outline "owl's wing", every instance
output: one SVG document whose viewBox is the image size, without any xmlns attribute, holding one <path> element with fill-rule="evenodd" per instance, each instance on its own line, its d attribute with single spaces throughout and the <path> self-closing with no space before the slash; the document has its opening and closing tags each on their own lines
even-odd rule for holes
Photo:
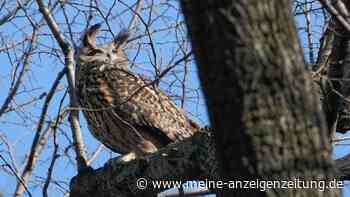
<svg viewBox="0 0 350 197">
<path fill-rule="evenodd" d="M 168 144 L 169 142 L 182 140 L 193 135 L 193 134 L 199 127 L 195 122 L 188 118 L 184 111 L 176 106 L 174 102 L 163 92 L 158 88 L 150 85 L 144 81 L 142 77 L 130 72 L 126 72 L 123 76 L 118 76 L 121 80 L 117 83 L 111 83 L 111 90 L 115 100 L 114 105 L 119 105 L 118 109 L 122 111 L 122 114 L 126 120 L 140 131 L 142 135 L 151 138 L 161 144 Z M 108 73 L 115 76 L 120 74 L 112 72 Z"/>
</svg>

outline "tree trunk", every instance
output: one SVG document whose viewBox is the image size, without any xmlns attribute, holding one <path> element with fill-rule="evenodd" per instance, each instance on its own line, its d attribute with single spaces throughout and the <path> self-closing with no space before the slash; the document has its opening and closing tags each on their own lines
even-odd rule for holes
<svg viewBox="0 0 350 197">
<path fill-rule="evenodd" d="M 293 180 L 297 178 L 301 180 L 327 180 L 334 175 L 334 165 L 331 159 L 331 150 L 324 117 L 320 112 L 319 103 L 312 85 L 310 78 L 306 72 L 302 51 L 299 45 L 291 11 L 291 2 L 287 0 L 245 0 L 227 1 L 205 0 L 200 1 L 190 0 L 182 0 L 181 3 L 187 24 L 199 70 L 199 74 L 207 101 L 210 120 L 213 127 L 218 159 L 221 165 L 221 175 L 224 180 Z M 319 192 L 318 188 L 305 190 L 301 189 L 287 190 L 273 189 L 262 192 L 258 190 L 221 190 L 221 196 L 339 196 L 340 192 L 336 189 Z"/>
</svg>

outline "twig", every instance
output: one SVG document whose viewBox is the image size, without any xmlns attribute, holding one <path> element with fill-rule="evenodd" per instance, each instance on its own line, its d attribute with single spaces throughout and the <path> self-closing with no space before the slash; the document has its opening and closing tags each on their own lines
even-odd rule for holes
<svg viewBox="0 0 350 197">
<path fill-rule="evenodd" d="M 187 60 L 192 54 L 192 52 L 190 52 L 183 57 L 177 61 L 172 65 L 163 70 L 157 77 L 157 78 L 150 82 L 142 86 L 134 91 L 124 102 L 120 103 L 120 105 L 122 105 L 127 102 L 135 95 L 139 93 L 142 89 L 146 87 L 153 86 L 153 85 L 158 83 L 160 79 L 164 77 L 167 73 L 175 67 L 182 62 Z"/>
<path fill-rule="evenodd" d="M 87 162 L 88 165 L 92 165 L 91 164 L 97 157 L 102 151 L 104 147 L 104 145 L 100 144 L 94 152 Z"/>
<path fill-rule="evenodd" d="M 18 11 L 19 10 L 24 6 L 25 6 L 32 0 L 27 0 L 22 4 L 24 5 L 19 4 L 6 15 L 0 18 L 0 26 L 4 24 L 10 20 L 11 18 L 15 16 Z"/>
<path fill-rule="evenodd" d="M 136 25 L 138 21 L 139 16 L 138 18 L 138 16 L 140 13 L 142 7 L 143 1 L 144 0 L 138 0 L 136 4 L 136 8 L 135 8 L 133 17 L 132 18 L 129 23 L 128 27 L 128 31 L 131 31 Z"/>
<path fill-rule="evenodd" d="M 339 142 L 346 141 L 350 140 L 350 137 L 342 137 L 340 138 L 336 138 L 332 139 L 332 142 L 335 143 Z"/>
<path fill-rule="evenodd" d="M 52 86 L 49 91 L 47 96 L 44 102 L 40 117 L 36 131 L 36 133 L 33 140 L 28 158 L 26 162 L 25 161 L 25 166 L 21 176 L 21 178 L 26 185 L 28 181 L 28 180 L 32 173 L 33 169 L 34 166 L 41 151 L 43 146 L 45 145 L 47 140 L 42 141 L 44 136 L 47 135 L 46 139 L 47 137 L 48 139 L 49 134 L 40 134 L 42 133 L 42 129 L 44 125 L 45 119 L 50 102 L 59 84 L 61 79 L 62 79 L 66 72 L 66 69 L 64 69 L 60 72 L 59 72 Z M 15 196 L 20 196 L 23 192 L 23 188 L 22 184 L 17 184 L 16 190 L 15 192 Z"/>
<path fill-rule="evenodd" d="M 17 92 L 20 85 L 24 79 L 24 76 L 27 71 L 28 71 L 30 58 L 31 58 L 32 51 L 34 50 L 36 44 L 37 34 L 37 30 L 34 28 L 27 52 L 24 55 L 23 67 L 22 68 L 16 81 L 14 86 L 13 87 L 10 91 L 3 104 L 0 109 L 0 117 L 2 116 L 7 109 Z"/>
<path fill-rule="evenodd" d="M 13 147 L 12 143 L 11 145 L 7 138 L 4 134 L 0 134 L 0 138 L 3 143 L 4 143 L 7 148 L 7 150 L 9 157 L 11 161 L 11 163 L 15 171 L 17 172 L 19 171 L 18 169 L 16 160 L 13 148 Z"/>
<path fill-rule="evenodd" d="M 305 5 L 303 7 L 305 17 L 306 25 L 307 40 L 308 44 L 309 56 L 309 62 L 312 66 L 313 65 L 315 61 L 314 60 L 314 54 L 312 38 L 312 25 L 310 9 L 312 9 L 312 3 L 309 9 L 309 4 L 306 0 L 305 3 Z M 307 69 L 309 69 L 308 67 Z"/>
<path fill-rule="evenodd" d="M 48 193 L 47 193 L 49 185 L 51 181 L 53 171 L 55 163 L 59 157 L 58 152 L 59 144 L 58 146 L 57 137 L 57 129 L 59 122 L 59 116 L 56 117 L 55 123 L 53 127 L 53 138 L 54 150 L 52 154 L 52 159 L 50 164 L 45 182 L 43 188 L 43 195 L 44 197 L 48 197 Z M 61 112 L 63 103 L 67 94 L 67 91 L 66 91 L 60 102 L 58 114 L 62 113 Z"/>
<path fill-rule="evenodd" d="M 124 2 L 120 0 L 118 1 L 126 7 L 130 9 L 134 14 L 134 15 L 138 17 L 141 22 L 144 26 L 149 40 L 149 44 L 151 47 L 152 54 L 153 56 L 154 62 L 151 61 L 151 63 L 155 70 L 157 78 L 159 75 L 159 70 L 156 65 L 157 63 L 157 56 L 153 40 L 151 36 L 150 30 L 149 29 L 149 25 L 143 19 L 140 14 L 136 12 L 137 10 L 134 11 L 131 7 Z"/>
<path fill-rule="evenodd" d="M 339 21 L 348 32 L 350 32 L 350 24 L 348 20 L 342 16 L 334 6 L 327 0 L 319 0 L 322 5 Z"/>
<path fill-rule="evenodd" d="M 12 167 L 5 159 L 0 153 L 0 157 L 1 159 L 10 170 L 16 177 L 18 181 L 19 182 L 23 185 L 24 189 L 30 197 L 32 197 L 32 195 L 26 186 L 26 185 L 21 178 Z"/>
<path fill-rule="evenodd" d="M 67 79 L 69 87 L 70 102 L 70 106 L 74 108 L 79 106 L 76 90 L 75 81 L 74 66 L 74 49 L 68 42 L 65 38 L 63 34 L 59 30 L 59 28 L 56 22 L 46 6 L 42 0 L 36 0 L 39 7 L 39 10 L 43 15 L 49 27 L 65 56 L 65 66 L 67 69 Z M 71 127 L 76 157 L 78 172 L 87 167 L 86 156 L 84 144 L 82 137 L 78 116 L 79 112 L 73 109 L 70 113 L 69 119 Z"/>
</svg>

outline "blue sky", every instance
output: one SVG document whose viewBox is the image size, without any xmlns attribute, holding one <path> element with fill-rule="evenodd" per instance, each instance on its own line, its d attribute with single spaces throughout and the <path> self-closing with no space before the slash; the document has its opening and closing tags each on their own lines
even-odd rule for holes
<svg viewBox="0 0 350 197">
<path fill-rule="evenodd" d="M 58 59 L 55 53 L 60 53 L 60 50 L 47 27 L 43 27 L 40 31 L 40 36 L 38 42 L 39 49 L 34 52 L 29 70 L 19 91 L 23 92 L 15 97 L 15 103 L 18 104 L 26 102 L 49 90 L 58 72 L 63 68 L 62 59 Z M 186 39 L 183 26 L 177 30 L 161 31 L 152 35 L 157 57 L 155 61 L 152 56 L 148 38 L 144 37 L 129 44 L 126 51 L 130 60 L 135 60 L 132 68 L 151 80 L 154 76 L 154 70 L 150 62 L 156 62 L 163 70 L 174 61 L 182 58 L 182 54 L 178 53 L 173 59 L 172 56 L 179 48 L 176 43 L 177 39 Z M 6 113 L 0 120 L 0 132 L 12 143 L 17 165 L 21 166 L 25 157 L 28 153 L 36 128 L 36 124 L 42 108 L 43 99 L 31 105 L 27 106 L 18 112 Z M 53 176 L 56 184 L 51 183 L 50 192 L 51 196 L 61 196 L 63 188 L 67 189 L 70 180 L 76 173 L 73 149 L 69 147 L 71 135 L 68 124 L 60 125 L 58 132 L 59 152 L 61 156 L 56 163 Z M 194 65 L 190 64 L 188 68 L 186 99 L 184 107 L 191 115 L 203 125 L 208 123 L 202 95 L 199 89 L 198 79 Z M 32 31 L 24 13 L 20 11 L 17 18 L 0 27 L 0 33 L 9 40 L 19 41 Z M 0 66 L 0 86 L 1 92 L 7 93 L 10 88 L 13 70 L 10 65 L 10 59 L 15 64 L 21 60 L 18 56 L 24 47 L 19 46 L 8 54 L 0 53 L 0 61 L 4 66 Z M 141 14 L 143 18 L 152 20 L 149 30 L 153 32 L 166 27 L 171 23 L 175 24 L 181 18 L 175 9 L 163 5 L 157 6 L 157 12 L 162 13 L 164 17 L 157 19 L 157 14 L 149 17 L 147 8 Z M 184 64 L 180 64 L 164 78 L 160 85 L 168 93 L 175 96 L 174 100 L 179 104 L 181 103 L 179 97 L 183 94 L 180 90 L 181 84 L 178 78 L 182 78 L 184 74 L 183 69 Z M 41 155 L 31 179 L 40 183 L 45 179 L 53 148 L 52 137 Z M 114 16 L 121 15 L 109 21 L 112 30 L 115 34 L 120 30 L 127 27 L 131 14 L 130 12 L 123 12 L 128 9 L 123 4 L 117 4 L 113 10 Z M 74 32 L 74 41 L 79 45 L 81 33 L 85 28 L 85 19 L 83 14 L 78 15 L 73 6 L 67 6 L 67 13 L 72 15 L 77 14 L 76 23 L 72 28 Z M 9 196 L 13 193 L 16 181 L 15 177 L 9 175 L 0 170 L 0 190 L 5 196 Z M 99 145 L 87 129 L 82 113 L 80 117 L 83 135 L 88 153 L 92 153 Z M 63 96 L 66 85 L 66 79 L 61 81 L 60 88 L 51 103 L 48 115 L 51 119 L 57 115 L 59 103 Z M 95 168 L 102 166 L 108 158 L 117 156 L 105 148 L 100 156 L 91 164 Z M 98 36 L 98 42 L 110 40 L 112 35 L 106 30 L 108 25 L 104 24 Z M 64 18 L 60 12 L 55 12 L 56 19 L 64 31 L 68 31 Z M 36 4 L 31 4 L 29 14 L 37 21 L 41 20 L 41 15 L 37 13 Z M 131 36 L 135 37 L 144 34 L 145 28 L 140 22 Z M 30 182 L 30 189 L 35 197 L 41 195 L 41 188 Z M 94 16 L 92 23 L 103 22 L 102 17 Z M 99 8 L 106 14 L 109 6 L 101 4 Z M 5 152 L 0 152 L 9 162 L 11 157 Z M 6 94 L 0 94 L 0 104 L 5 98 Z M 183 46 L 184 50 L 190 50 L 189 44 Z M 132 6 L 135 1 L 124 1 Z M 63 103 L 68 104 L 67 97 Z M 5 145 L 0 142 L 0 147 Z"/>
<path fill-rule="evenodd" d="M 41 53 L 36 50 L 31 61 L 30 68 L 18 94 L 15 98 L 15 103 L 20 104 L 28 101 L 49 90 L 57 74 L 63 67 L 61 60 L 55 56 L 60 50 L 50 35 L 50 31 L 45 27 L 40 30 L 39 46 Z M 154 70 L 150 63 L 155 62 L 163 69 L 173 62 L 173 53 L 177 54 L 174 60 L 181 59 L 182 53 L 175 53 L 180 47 L 175 43 L 186 38 L 186 32 L 184 24 L 180 24 L 180 31 L 160 31 L 152 35 L 157 56 L 156 61 L 153 58 L 148 38 L 144 37 L 129 44 L 126 51 L 130 60 L 135 60 L 133 69 L 149 78 L 154 77 Z M 10 142 L 16 157 L 17 166 L 21 166 L 31 144 L 36 128 L 36 123 L 41 111 L 43 99 L 31 105 L 27 106 L 16 113 L 11 111 L 0 118 L 0 131 Z M 61 156 L 56 163 L 53 176 L 56 183 L 52 183 L 49 191 L 52 196 L 61 196 L 63 191 L 68 188 L 70 178 L 76 174 L 74 163 L 74 150 L 69 147 L 71 134 L 69 124 L 62 124 L 58 130 L 59 152 Z M 188 63 L 187 89 L 186 94 L 187 98 L 184 107 L 195 119 L 203 125 L 208 124 L 208 119 L 196 72 L 196 68 L 193 63 Z M 153 20 L 149 28 L 151 32 L 164 29 L 170 24 L 174 25 L 183 19 L 177 10 L 178 6 L 176 2 L 168 1 L 174 6 L 163 5 L 157 6 L 157 13 L 150 16 L 147 9 L 143 10 L 141 16 L 146 20 Z M 9 56 L 14 65 L 21 60 L 20 55 L 23 47 L 19 46 L 14 50 L 7 53 L 0 53 L 0 92 L 0 105 L 10 89 L 13 70 L 10 65 Z M 30 26 L 22 11 L 20 11 L 17 18 L 0 27 L 0 34 L 8 40 L 21 41 L 31 30 Z M 174 99 L 180 106 L 181 102 L 178 98 L 182 96 L 181 81 L 184 75 L 185 64 L 181 64 L 166 76 L 160 85 L 165 91 L 174 96 Z M 32 177 L 36 182 L 42 182 L 46 176 L 53 149 L 52 137 L 45 148 L 34 170 Z M 124 12 L 127 8 L 118 2 L 113 10 L 114 17 L 109 22 L 114 33 L 127 26 L 131 16 L 131 12 Z M 79 44 L 80 36 L 85 27 L 86 18 L 72 6 L 67 6 L 67 12 L 72 20 L 76 15 L 75 24 L 72 28 L 74 33 L 74 41 Z M 6 196 L 10 196 L 14 190 L 16 179 L 0 169 L 0 191 Z M 99 145 L 87 129 L 85 120 L 82 115 L 80 117 L 84 139 L 88 152 L 92 153 Z M 52 102 L 48 115 L 52 119 L 57 113 L 59 103 L 63 96 L 66 85 L 65 79 L 61 81 L 60 90 L 56 94 Z M 102 166 L 108 158 L 114 157 L 117 155 L 105 149 L 91 165 L 95 168 Z M 345 155 L 350 151 L 350 146 L 336 146 L 334 152 L 335 158 Z M 107 27 L 105 23 L 98 37 L 98 41 L 102 42 L 111 38 L 111 34 L 107 31 Z M 62 12 L 54 12 L 62 30 L 68 31 Z M 140 22 L 133 32 L 133 37 L 145 34 L 145 28 Z M 29 13 L 36 21 L 41 20 L 41 15 L 36 13 L 36 5 L 32 3 Z M 30 189 L 34 196 L 41 196 L 41 186 L 36 185 L 31 182 Z M 306 46 L 305 32 L 301 29 L 299 33 L 302 46 Z M 314 27 L 323 23 L 319 17 L 313 16 Z M 104 21 L 96 12 L 91 23 Z M 304 22 L 301 17 L 296 19 L 298 26 L 303 26 Z M 106 14 L 109 6 L 101 4 L 100 7 Z M 190 50 L 190 44 L 185 44 L 181 47 L 185 50 Z M 9 162 L 9 155 L 5 152 L 0 152 Z M 343 196 L 350 196 L 350 190 L 346 189 Z M 315 31 L 320 35 L 322 29 L 315 27 Z M 126 0 L 126 4 L 133 5 L 133 0 Z M 0 150 L 5 146 L 1 141 Z M 165 17 L 158 18 L 161 12 Z M 316 36 L 314 41 L 318 41 L 318 37 Z M 67 97 L 64 103 L 68 104 Z M 307 54 L 307 48 L 304 53 Z"/>
</svg>

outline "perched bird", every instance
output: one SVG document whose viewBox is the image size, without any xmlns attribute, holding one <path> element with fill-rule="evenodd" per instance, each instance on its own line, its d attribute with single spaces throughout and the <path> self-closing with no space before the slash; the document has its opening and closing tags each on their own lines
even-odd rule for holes
<svg viewBox="0 0 350 197">
<path fill-rule="evenodd" d="M 182 109 L 178 108 L 172 100 L 163 92 L 158 88 L 151 85 L 140 76 L 131 71 L 128 67 L 129 62 L 123 50 L 129 35 L 127 31 L 122 31 L 116 36 L 112 42 L 99 45 L 96 44 L 96 35 L 101 25 L 98 24 L 91 27 L 85 32 L 82 42 L 82 47 L 78 50 L 77 57 L 77 72 L 76 76 L 79 99 L 83 113 L 88 123 L 89 129 L 94 136 L 107 147 L 116 152 L 121 154 L 132 153 L 128 158 L 122 160 L 130 160 L 137 156 L 154 152 L 172 142 L 182 140 L 191 136 L 200 128 L 194 121 L 190 119 Z"/>
</svg>

